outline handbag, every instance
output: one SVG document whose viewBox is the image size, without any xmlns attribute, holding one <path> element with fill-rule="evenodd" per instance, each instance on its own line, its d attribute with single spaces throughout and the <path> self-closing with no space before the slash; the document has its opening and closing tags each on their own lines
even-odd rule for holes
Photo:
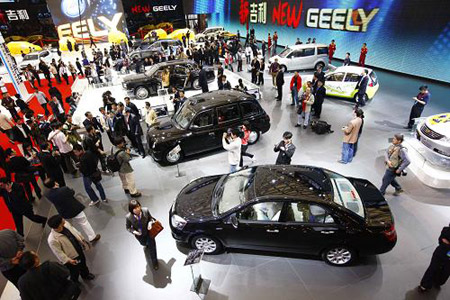
<svg viewBox="0 0 450 300">
<path fill-rule="evenodd" d="M 157 220 L 155 220 L 155 221 L 152 225 L 151 229 L 149 231 L 149 236 L 154 239 L 160 232 L 164 229 L 161 223 Z"/>
</svg>

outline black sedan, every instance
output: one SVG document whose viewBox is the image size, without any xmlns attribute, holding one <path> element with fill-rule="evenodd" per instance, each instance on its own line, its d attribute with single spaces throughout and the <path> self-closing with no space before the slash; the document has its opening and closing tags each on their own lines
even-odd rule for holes
<svg viewBox="0 0 450 300">
<path fill-rule="evenodd" d="M 162 84 L 161 75 L 164 69 L 168 69 L 170 73 L 170 85 L 174 86 L 178 89 L 193 89 L 197 90 L 201 89 L 199 82 L 200 67 L 193 61 L 189 60 L 174 60 L 160 63 L 151 66 L 145 73 L 125 76 L 123 82 L 123 88 L 126 89 L 129 95 L 141 100 L 158 94 L 158 90 L 162 88 Z M 207 81 L 211 82 L 215 79 L 214 69 L 211 67 L 204 67 L 206 70 Z"/>
<path fill-rule="evenodd" d="M 226 248 L 236 248 L 318 255 L 331 265 L 342 266 L 351 264 L 358 255 L 373 255 L 388 252 L 395 246 L 397 238 L 392 214 L 386 201 L 377 188 L 367 180 L 346 177 L 325 169 L 307 166 L 283 166 L 267 165 L 247 168 L 232 174 L 203 177 L 192 182 L 182 189 L 170 211 L 170 224 L 173 237 L 180 242 L 187 243 L 193 248 L 202 249 L 208 254 L 215 254 Z"/>
<path fill-rule="evenodd" d="M 149 149 L 149 153 L 156 161 L 168 164 L 175 164 L 179 162 L 186 156 L 222 148 L 222 135 L 229 128 L 238 128 L 245 121 L 249 122 L 251 131 L 248 143 L 253 144 L 257 142 L 261 135 L 270 129 L 270 119 L 253 95 L 233 90 L 227 91 L 214 91 L 197 95 L 189 98 L 175 114 L 174 116 L 149 129 L 147 133 L 147 142 Z"/>
</svg>

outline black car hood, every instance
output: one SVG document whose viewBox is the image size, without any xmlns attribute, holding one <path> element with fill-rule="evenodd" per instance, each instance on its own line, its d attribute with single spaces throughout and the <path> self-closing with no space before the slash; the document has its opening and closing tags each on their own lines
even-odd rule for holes
<svg viewBox="0 0 450 300">
<path fill-rule="evenodd" d="M 175 204 L 174 213 L 187 220 L 203 220 L 213 218 L 212 207 L 212 195 L 215 187 L 222 175 L 216 175 L 214 176 L 203 177 L 193 181 L 183 188 L 177 197 Z"/>
<path fill-rule="evenodd" d="M 388 204 L 383 196 L 379 190 L 370 182 L 368 180 L 356 178 L 347 178 L 350 180 L 360 196 L 362 201 L 365 208 L 366 217 L 366 221 L 368 226 L 373 226 L 388 227 L 394 223 L 394 220 Z"/>
<path fill-rule="evenodd" d="M 160 121 L 158 125 L 152 127 L 148 132 L 148 136 L 152 138 L 153 139 L 159 139 L 160 141 L 164 138 L 165 139 L 169 139 L 177 137 L 179 137 L 187 132 L 183 129 L 179 128 L 173 123 L 172 119 L 167 118 Z"/>
<path fill-rule="evenodd" d="M 136 74 L 128 75 L 124 77 L 123 82 L 139 81 L 144 80 L 148 78 L 144 73 L 139 73 L 141 74 Z"/>
</svg>

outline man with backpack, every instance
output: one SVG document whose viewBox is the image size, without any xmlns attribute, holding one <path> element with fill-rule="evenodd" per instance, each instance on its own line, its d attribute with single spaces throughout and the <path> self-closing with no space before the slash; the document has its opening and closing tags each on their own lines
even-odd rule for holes
<svg viewBox="0 0 450 300">
<path fill-rule="evenodd" d="M 135 181 L 133 169 L 129 162 L 131 159 L 130 153 L 130 149 L 126 147 L 126 144 L 124 138 L 117 138 L 114 143 L 117 147 L 118 150 L 107 158 L 107 163 L 110 171 L 115 172 L 117 171 L 121 180 L 123 189 L 126 194 L 130 194 L 131 197 L 140 197 L 142 194 L 136 189 L 135 185 Z"/>
<path fill-rule="evenodd" d="M 384 195 L 388 185 L 392 185 L 395 189 L 394 196 L 397 196 L 404 191 L 403 190 L 398 182 L 397 183 L 396 177 L 402 175 L 405 168 L 410 164 L 410 160 L 407 153 L 406 149 L 402 145 L 403 139 L 404 141 L 404 136 L 400 134 L 395 134 L 393 139 L 392 144 L 387 150 L 385 154 L 385 158 L 386 170 L 382 180 L 382 184 L 380 188 L 380 192 Z"/>
</svg>

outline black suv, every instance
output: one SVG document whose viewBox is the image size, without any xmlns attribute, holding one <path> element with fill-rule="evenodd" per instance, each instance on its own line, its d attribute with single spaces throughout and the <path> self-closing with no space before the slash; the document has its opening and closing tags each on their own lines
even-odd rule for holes
<svg viewBox="0 0 450 300">
<path fill-rule="evenodd" d="M 397 239 L 393 217 L 389 207 L 379 190 L 367 180 L 346 177 L 325 169 L 307 166 L 294 166 L 266 165 L 246 168 L 234 173 L 200 178 L 190 183 L 182 189 L 171 208 L 169 216 L 172 235 L 177 241 L 190 244 L 193 248 L 202 249 L 208 254 L 217 254 L 224 248 L 237 248 L 319 255 L 329 264 L 339 266 L 351 264 L 358 255 L 373 255 L 388 252 L 395 246 Z"/>
<path fill-rule="evenodd" d="M 184 156 L 221 148 L 223 134 L 229 128 L 237 128 L 245 120 L 249 121 L 251 131 L 249 145 L 257 142 L 261 134 L 267 132 L 270 127 L 270 119 L 253 95 L 233 90 L 227 91 L 214 91 L 194 96 L 187 100 L 173 117 L 150 129 L 147 133 L 147 140 L 149 148 L 149 152 L 156 161 L 161 161 L 167 164 L 175 164 L 181 161 Z"/>
<path fill-rule="evenodd" d="M 202 88 L 199 84 L 199 73 L 201 69 L 194 61 L 188 60 L 174 60 L 170 61 L 159 63 L 152 66 L 144 73 L 125 76 L 122 84 L 124 89 L 126 89 L 128 94 L 135 97 L 140 100 L 157 95 L 158 90 L 162 88 L 161 74 L 166 67 L 170 73 L 170 85 L 174 86 L 178 89 L 193 89 L 197 90 Z M 213 67 L 205 67 L 208 82 L 212 82 L 214 80 L 215 76 Z"/>
</svg>

